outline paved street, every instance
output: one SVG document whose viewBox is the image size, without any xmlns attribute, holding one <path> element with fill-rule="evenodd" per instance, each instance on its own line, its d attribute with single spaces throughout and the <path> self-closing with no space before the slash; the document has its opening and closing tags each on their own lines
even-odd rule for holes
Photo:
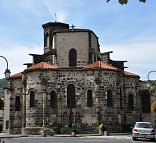
<svg viewBox="0 0 156 143">
<path fill-rule="evenodd" d="M 135 142 L 131 140 L 131 136 L 127 135 L 121 135 L 119 136 L 91 136 L 69 137 L 66 136 L 62 137 L 55 137 L 57 136 L 53 137 L 23 137 L 11 138 L 7 138 L 1 140 L 5 142 L 6 143 L 74 143 L 72 142 L 77 143 L 150 143 L 147 141 L 135 141 Z"/>
</svg>

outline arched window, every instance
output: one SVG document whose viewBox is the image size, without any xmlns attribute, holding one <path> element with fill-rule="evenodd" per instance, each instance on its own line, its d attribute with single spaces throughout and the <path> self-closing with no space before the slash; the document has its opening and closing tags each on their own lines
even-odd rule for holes
<svg viewBox="0 0 156 143">
<path fill-rule="evenodd" d="M 89 90 L 87 92 L 87 107 L 92 107 L 93 105 L 93 103 L 92 92 L 93 91 Z"/>
<path fill-rule="evenodd" d="M 128 96 L 128 109 L 129 109 L 133 110 L 134 108 L 134 101 L 133 96 L 134 95 L 130 94 Z"/>
<path fill-rule="evenodd" d="M 15 111 L 20 111 L 20 97 L 18 96 L 16 96 L 15 101 Z"/>
<path fill-rule="evenodd" d="M 141 108 L 143 113 L 149 113 L 150 111 L 150 94 L 148 90 L 142 90 L 141 92 L 140 90 L 141 103 L 141 107 L 143 108 Z"/>
<path fill-rule="evenodd" d="M 56 108 L 57 106 L 57 96 L 55 91 L 51 91 L 50 96 L 50 104 L 52 108 Z"/>
<path fill-rule="evenodd" d="M 35 93 L 36 92 L 32 91 L 30 93 L 30 108 L 33 107 L 35 107 Z"/>
<path fill-rule="evenodd" d="M 69 66 L 72 67 L 77 66 L 77 53 L 76 49 L 71 49 L 69 52 Z"/>
<path fill-rule="evenodd" d="M 108 89 L 110 90 L 107 90 L 107 107 L 112 107 L 113 103 L 113 99 L 112 90 Z"/>
<path fill-rule="evenodd" d="M 75 86 L 73 84 L 69 84 L 67 87 L 67 106 L 68 108 L 72 108 L 75 107 Z"/>
</svg>

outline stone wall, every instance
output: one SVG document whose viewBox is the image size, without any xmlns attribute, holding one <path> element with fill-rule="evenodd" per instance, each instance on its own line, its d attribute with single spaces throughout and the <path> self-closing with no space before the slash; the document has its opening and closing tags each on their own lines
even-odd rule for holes
<svg viewBox="0 0 156 143">
<path fill-rule="evenodd" d="M 69 54 L 69 50 L 73 48 L 77 50 L 77 66 L 83 66 L 87 64 L 89 59 L 88 55 L 89 49 L 89 37 L 88 32 L 71 32 L 69 33 L 57 33 L 55 37 L 56 41 L 55 47 L 57 50 L 57 62 L 59 66 L 64 66 L 68 67 L 69 65 L 69 60 L 68 56 Z M 93 34 L 92 37 L 92 46 L 97 49 L 98 45 L 97 40 L 94 36 Z"/>
<path fill-rule="evenodd" d="M 45 37 L 49 45 L 47 52 L 46 42 L 45 44 L 44 54 L 39 56 L 38 55 L 34 56 L 37 60 L 48 63 L 58 65 L 59 69 L 52 69 L 47 67 L 41 68 L 37 67 L 34 69 L 22 72 L 22 78 L 18 78 L 10 79 L 11 84 L 10 97 L 10 134 L 16 134 L 23 132 L 30 134 L 39 134 L 40 130 L 43 126 L 49 126 L 56 129 L 60 132 L 64 133 L 69 131 L 69 119 L 72 120 L 73 125 L 77 127 L 81 132 L 96 131 L 99 123 L 103 122 L 110 132 L 119 132 L 131 125 L 136 121 L 139 120 L 140 112 L 139 85 L 139 77 L 126 76 L 123 71 L 108 69 L 95 68 L 87 69 L 81 67 L 87 65 L 91 57 L 93 63 L 97 60 L 100 52 L 98 38 L 92 31 L 84 29 L 77 29 L 65 30 L 61 29 L 52 33 L 44 28 L 45 32 L 50 32 L 50 41 Z M 71 85 L 74 92 L 76 107 L 67 107 L 67 96 L 72 94 L 66 89 Z M 76 53 L 75 57 L 70 57 L 70 58 L 76 60 L 73 62 L 77 62 L 77 67 L 69 67 L 69 53 L 70 49 L 75 49 Z M 101 60 L 110 63 L 110 52 L 101 54 Z M 129 110 L 128 107 L 129 94 L 133 96 L 134 109 Z M 51 95 L 56 94 L 57 107 L 51 107 Z M 88 91 L 90 91 L 92 98 L 92 106 L 87 107 L 87 99 Z M 15 108 L 17 95 L 20 100 L 20 110 L 16 111 Z M 61 24 L 56 22 L 51 24 L 47 23 L 46 27 L 49 31 L 54 23 L 57 28 Z"/>
<path fill-rule="evenodd" d="M 139 118 L 138 113 L 139 107 L 137 107 L 138 103 L 137 93 L 136 86 L 137 86 L 136 82 L 138 82 L 136 78 L 122 78 L 122 74 L 114 71 L 85 70 L 83 69 L 63 69 L 65 70 L 42 71 L 27 73 L 26 72 L 27 82 L 26 90 L 22 90 L 26 92 L 26 128 L 28 128 L 27 132 L 31 131 L 31 127 L 34 133 L 34 128 L 39 128 L 43 126 L 43 122 L 49 126 L 54 126 L 58 125 L 63 127 L 68 126 L 69 121 L 64 121 L 63 116 L 66 112 L 69 117 L 70 110 L 67 106 L 67 86 L 72 83 L 75 87 L 76 107 L 72 109 L 73 115 L 80 114 L 80 122 L 76 123 L 74 118 L 74 125 L 84 127 L 88 126 L 91 128 L 97 128 L 99 122 L 103 122 L 109 128 L 110 132 L 117 132 L 122 130 L 122 123 L 127 124 L 133 124 Z M 22 126 L 21 125 L 22 111 L 18 111 L 20 114 L 14 114 L 16 113 L 13 109 L 11 112 L 12 121 L 11 119 L 11 128 L 18 126 L 16 124 L 20 125 L 18 128 Z M 57 95 L 57 108 L 53 109 L 50 105 L 50 95 L 51 91 L 55 91 Z M 113 92 L 113 107 L 107 107 L 107 98 L 106 91 L 110 88 Z M 128 110 L 128 95 L 129 93 L 133 94 L 135 98 L 134 101 L 135 106 L 133 111 Z M 87 91 L 91 89 L 93 96 L 93 107 L 86 107 L 87 97 Z M 31 90 L 35 92 L 35 107 L 30 108 L 30 94 Z M 11 103 L 11 106 L 14 106 L 14 99 L 17 94 L 13 91 Z M 120 104 L 120 93 L 122 96 L 122 110 Z M 19 83 L 14 82 L 14 86 L 19 85 Z M 119 121 L 119 116 L 121 116 L 121 121 Z M 97 83 L 97 77 L 100 80 Z M 43 101 L 45 106 L 43 110 Z M 44 109 L 44 115 L 42 114 Z M 42 120 L 44 116 L 44 121 Z M 20 124 L 18 123 L 20 119 Z M 35 129 L 37 132 L 39 130 Z"/>
<path fill-rule="evenodd" d="M 23 100 L 23 96 L 22 92 L 23 88 L 21 79 L 15 79 L 13 80 L 12 81 L 10 87 L 11 87 L 10 90 L 11 94 L 10 92 L 10 123 L 9 130 L 10 134 L 19 134 L 21 133 L 22 123 L 22 111 L 23 105 L 22 107 L 23 103 L 22 104 Z M 20 103 L 21 101 L 20 108 L 19 110 L 16 110 L 15 104 L 16 102 L 16 97 L 19 96 L 20 98 Z"/>
</svg>

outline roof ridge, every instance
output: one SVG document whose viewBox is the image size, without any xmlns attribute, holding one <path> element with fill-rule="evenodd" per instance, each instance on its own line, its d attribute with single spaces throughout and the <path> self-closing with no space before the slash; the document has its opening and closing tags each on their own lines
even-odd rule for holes
<svg viewBox="0 0 156 143">
<path fill-rule="evenodd" d="M 41 62 L 36 64 L 29 67 L 24 70 L 25 71 L 35 70 L 40 69 L 55 69 L 59 67 L 57 65 L 53 65 L 46 62 L 42 62 L 44 61 Z"/>
<path fill-rule="evenodd" d="M 129 76 L 140 77 L 140 76 L 134 73 L 127 71 L 123 71 L 125 75 Z"/>
<path fill-rule="evenodd" d="M 114 70 L 119 70 L 119 71 L 121 70 L 117 68 L 111 65 L 110 65 L 104 61 L 96 61 L 96 62 L 89 64 L 83 67 L 86 68 L 100 68 Z"/>
<path fill-rule="evenodd" d="M 11 75 L 9 79 L 20 78 L 22 77 L 22 72 L 21 72 Z"/>
</svg>

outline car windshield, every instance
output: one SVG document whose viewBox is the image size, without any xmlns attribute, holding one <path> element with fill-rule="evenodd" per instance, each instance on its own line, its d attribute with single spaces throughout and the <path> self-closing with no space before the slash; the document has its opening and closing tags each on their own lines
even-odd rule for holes
<svg viewBox="0 0 156 143">
<path fill-rule="evenodd" d="M 137 123 L 136 126 L 138 128 L 152 128 L 152 125 L 149 123 Z"/>
</svg>

